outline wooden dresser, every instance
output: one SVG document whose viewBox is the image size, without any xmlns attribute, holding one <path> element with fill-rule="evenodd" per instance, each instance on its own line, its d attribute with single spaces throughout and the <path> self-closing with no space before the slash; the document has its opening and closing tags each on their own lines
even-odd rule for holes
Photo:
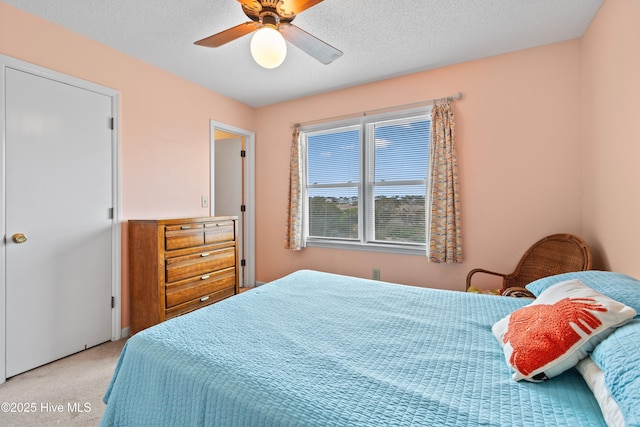
<svg viewBox="0 0 640 427">
<path fill-rule="evenodd" d="M 238 279 L 237 217 L 201 217 L 157 220 L 128 220 L 130 320 L 130 335 L 163 321 L 197 309 L 237 294 L 239 290 Z"/>
</svg>

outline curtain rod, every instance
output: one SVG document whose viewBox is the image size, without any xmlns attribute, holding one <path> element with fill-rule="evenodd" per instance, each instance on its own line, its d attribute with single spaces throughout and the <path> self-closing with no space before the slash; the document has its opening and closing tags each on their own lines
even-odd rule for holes
<svg viewBox="0 0 640 427">
<path fill-rule="evenodd" d="M 458 92 L 454 95 L 441 98 L 437 98 L 406 104 L 383 108 L 365 111 L 358 113 L 354 113 L 345 115 L 337 116 L 316 120 L 291 124 L 292 129 L 299 125 L 301 127 L 325 122 L 358 117 L 363 116 L 404 109 L 426 105 L 445 100 L 458 100 L 462 99 L 462 92 Z"/>
</svg>

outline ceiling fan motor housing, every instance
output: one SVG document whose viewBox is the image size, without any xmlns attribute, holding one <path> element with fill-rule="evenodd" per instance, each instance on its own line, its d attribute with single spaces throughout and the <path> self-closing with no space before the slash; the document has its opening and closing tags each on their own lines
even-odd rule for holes
<svg viewBox="0 0 640 427">
<path fill-rule="evenodd" d="M 271 25 L 276 26 L 280 21 L 285 22 L 290 22 L 295 18 L 296 14 L 294 13 L 285 11 L 282 7 L 282 0 L 257 0 L 259 1 L 254 1 L 252 6 L 249 6 L 245 3 L 242 4 L 243 11 L 248 17 L 254 21 L 260 22 L 264 25 Z"/>
<path fill-rule="evenodd" d="M 277 28 L 280 21 L 280 17 L 274 12 L 269 11 L 265 11 L 263 10 L 260 14 L 259 18 L 259 22 L 264 26 L 271 26 L 275 28 Z"/>
</svg>

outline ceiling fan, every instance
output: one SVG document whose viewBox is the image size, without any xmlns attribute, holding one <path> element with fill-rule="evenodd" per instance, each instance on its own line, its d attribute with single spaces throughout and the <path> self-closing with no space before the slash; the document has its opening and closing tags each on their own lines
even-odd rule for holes
<svg viewBox="0 0 640 427">
<path fill-rule="evenodd" d="M 280 64 L 286 54 L 286 40 L 324 64 L 328 64 L 341 56 L 341 51 L 301 29 L 291 23 L 298 14 L 318 4 L 324 0 L 237 0 L 242 6 L 243 11 L 251 20 L 195 42 L 196 45 L 215 48 L 249 34 L 257 31 L 252 40 L 252 54 L 258 63 L 266 68 L 274 68 Z M 267 66 L 260 63 L 254 51 L 254 42 L 261 32 L 266 34 L 270 32 L 274 37 L 279 38 L 284 52 L 276 66 Z"/>
</svg>

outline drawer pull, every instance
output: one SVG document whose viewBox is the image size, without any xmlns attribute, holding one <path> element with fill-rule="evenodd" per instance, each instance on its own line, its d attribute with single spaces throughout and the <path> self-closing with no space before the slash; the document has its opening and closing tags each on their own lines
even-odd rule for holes
<svg viewBox="0 0 640 427">
<path fill-rule="evenodd" d="M 210 255 L 210 253 L 208 252 L 207 253 L 203 253 L 199 256 L 203 257 L 206 257 Z"/>
<path fill-rule="evenodd" d="M 182 226 L 181 227 L 182 230 L 190 229 L 192 227 L 188 225 L 184 225 Z"/>
<path fill-rule="evenodd" d="M 205 296 L 205 297 L 200 298 L 201 303 L 202 302 L 206 301 L 210 298 L 209 296 Z"/>
<path fill-rule="evenodd" d="M 210 275 L 204 275 L 199 279 L 203 280 L 207 280 L 206 279 L 210 278 Z"/>
</svg>

